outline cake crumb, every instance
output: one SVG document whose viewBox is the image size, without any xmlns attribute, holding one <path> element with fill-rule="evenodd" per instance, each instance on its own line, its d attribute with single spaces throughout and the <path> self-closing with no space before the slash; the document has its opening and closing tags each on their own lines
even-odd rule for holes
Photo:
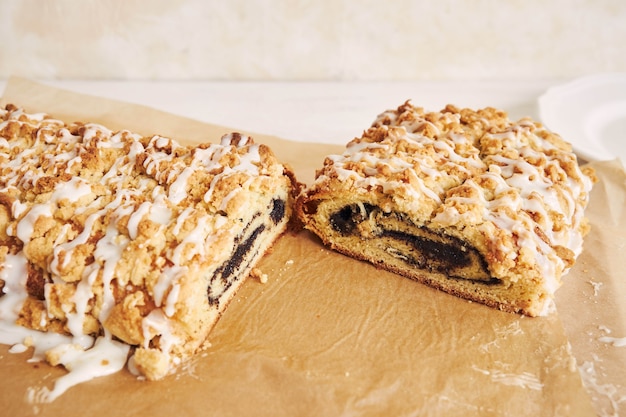
<svg viewBox="0 0 626 417">
<path fill-rule="evenodd" d="M 34 346 L 34 342 L 32 336 L 28 336 L 24 339 L 23 344 L 27 347 L 32 347 Z"/>
<path fill-rule="evenodd" d="M 594 296 L 598 296 L 600 288 L 602 287 L 603 283 L 601 282 L 597 282 L 590 280 L 589 283 L 593 288 L 594 292 Z"/>
<path fill-rule="evenodd" d="M 262 272 L 259 268 L 253 268 L 251 271 L 250 276 L 255 278 L 258 279 L 260 283 L 264 284 L 268 282 L 268 276 L 267 274 Z"/>
</svg>

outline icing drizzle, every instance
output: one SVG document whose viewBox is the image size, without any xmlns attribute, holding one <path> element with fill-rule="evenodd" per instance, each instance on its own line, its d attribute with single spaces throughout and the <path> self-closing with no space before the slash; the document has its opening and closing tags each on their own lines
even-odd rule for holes
<svg viewBox="0 0 626 417">
<path fill-rule="evenodd" d="M 218 234 L 232 244 L 238 228 L 227 226 L 231 219 L 241 218 L 244 208 L 230 203 L 244 187 L 251 188 L 265 177 L 282 175 L 282 167 L 260 152 L 260 147 L 247 136 L 234 133 L 223 137 L 221 143 L 189 148 L 162 136 L 143 137 L 128 131 L 114 132 L 98 124 L 65 124 L 41 114 L 28 114 L 12 105 L 0 111 L 0 201 L 7 215 L 0 252 L 0 275 L 2 294 L 0 298 L 0 343 L 15 345 L 18 351 L 24 346 L 34 346 L 33 360 L 47 359 L 51 363 L 64 365 L 70 372 L 56 382 L 54 388 L 32 396 L 39 401 L 51 401 L 76 383 L 123 369 L 131 346 L 120 341 L 123 335 L 113 334 L 106 324 L 117 302 L 129 294 L 152 298 L 155 308 L 141 317 L 139 346 L 149 349 L 156 348 L 174 364 L 179 360 L 172 352 L 181 337 L 171 321 L 179 306 L 180 282 L 192 263 L 209 263 L 221 253 L 209 247 Z M 27 282 L 34 273 L 43 282 L 43 298 L 33 309 Z M 64 333 L 44 332 L 55 322 L 62 327 Z M 148 260 L 128 258 L 131 251 L 146 254 Z M 36 318 L 24 319 L 24 308 L 30 315 Z"/>
<path fill-rule="evenodd" d="M 519 274 L 515 269 L 518 260 L 531 263 L 536 277 L 543 283 L 546 293 L 552 294 L 560 284 L 561 275 L 567 272 L 582 249 L 582 238 L 587 229 L 583 214 L 592 182 L 581 170 L 569 145 L 556 135 L 528 119 L 512 122 L 505 113 L 491 108 L 476 111 L 449 106 L 440 112 L 427 113 L 407 102 L 397 109 L 380 114 L 369 130 L 348 144 L 343 154 L 328 156 L 311 189 L 323 187 L 334 179 L 366 198 L 378 198 L 372 190 L 377 189 L 383 193 L 382 201 L 372 202 L 389 211 L 394 204 L 397 209 L 413 216 L 416 222 L 427 222 L 432 227 L 471 227 L 492 238 L 490 249 L 494 258 L 506 260 L 493 271 L 494 276 Z M 547 298 L 544 309 L 551 307 Z"/>
</svg>

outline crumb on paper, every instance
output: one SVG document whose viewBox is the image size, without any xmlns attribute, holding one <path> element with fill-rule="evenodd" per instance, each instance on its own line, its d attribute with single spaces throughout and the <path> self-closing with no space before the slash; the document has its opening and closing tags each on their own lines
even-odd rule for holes
<svg viewBox="0 0 626 417">
<path fill-rule="evenodd" d="M 264 273 L 258 268 L 253 268 L 250 273 L 250 277 L 251 276 L 259 280 L 260 283 L 264 284 L 268 282 L 268 275 Z"/>
<path fill-rule="evenodd" d="M 601 282 L 597 282 L 590 280 L 589 283 L 593 288 L 594 290 L 594 296 L 598 296 L 600 288 L 602 287 L 603 283 Z"/>
</svg>

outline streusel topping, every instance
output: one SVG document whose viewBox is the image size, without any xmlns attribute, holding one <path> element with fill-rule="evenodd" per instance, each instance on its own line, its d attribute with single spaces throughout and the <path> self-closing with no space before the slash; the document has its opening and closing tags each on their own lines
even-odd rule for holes
<svg viewBox="0 0 626 417">
<path fill-rule="evenodd" d="M 368 194 L 373 198 L 381 192 L 384 197 L 375 204 L 391 212 L 393 206 L 406 213 L 413 213 L 415 219 L 429 219 L 429 227 L 475 228 L 492 237 L 490 252 L 499 260 L 499 268 L 512 268 L 527 261 L 531 265 L 537 262 L 551 289 L 558 287 L 561 274 L 569 268 L 582 249 L 582 238 L 588 229 L 583 215 L 592 183 L 591 177 L 581 169 L 570 145 L 557 135 L 527 118 L 514 122 L 502 111 L 490 108 L 480 110 L 460 109 L 450 105 L 439 112 L 427 112 L 407 102 L 397 109 L 383 112 L 362 136 L 349 143 L 344 154 L 328 156 L 311 189 L 341 187 L 348 187 L 353 193 Z"/>
</svg>

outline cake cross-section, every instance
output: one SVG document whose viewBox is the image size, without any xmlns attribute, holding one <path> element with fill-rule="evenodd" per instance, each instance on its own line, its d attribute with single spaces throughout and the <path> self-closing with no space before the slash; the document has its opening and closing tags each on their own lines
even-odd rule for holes
<svg viewBox="0 0 626 417">
<path fill-rule="evenodd" d="M 461 297 L 507 311 L 534 316 L 547 314 L 552 306 L 554 292 L 561 284 L 561 277 L 571 268 L 582 249 L 583 237 L 589 229 L 584 214 L 593 180 L 593 171 L 581 168 L 570 146 L 560 137 L 528 118 L 513 122 L 504 112 L 491 108 L 479 110 L 459 109 L 450 105 L 438 112 L 427 112 L 407 102 L 398 108 L 382 113 L 362 136 L 349 142 L 343 155 L 328 155 L 314 181 L 297 199 L 296 211 L 305 227 L 318 235 L 325 244 L 340 252 Z"/>
</svg>

